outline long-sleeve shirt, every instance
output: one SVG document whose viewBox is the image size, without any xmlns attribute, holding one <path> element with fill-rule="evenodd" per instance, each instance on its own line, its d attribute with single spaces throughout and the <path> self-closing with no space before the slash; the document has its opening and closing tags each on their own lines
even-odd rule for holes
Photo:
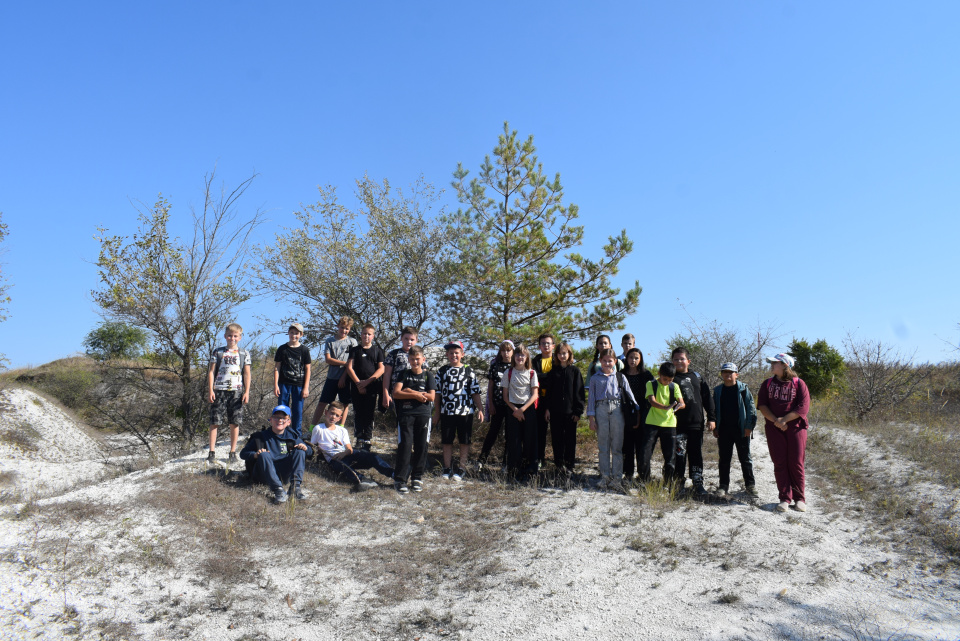
<svg viewBox="0 0 960 641">
<path fill-rule="evenodd" d="M 771 377 L 761 385 L 757 402 L 758 406 L 766 406 L 778 417 L 786 416 L 790 412 L 796 413 L 800 416 L 787 424 L 796 427 L 803 429 L 808 427 L 807 417 L 810 405 L 810 397 L 808 388 L 804 381 L 798 378 L 782 381 L 775 377 Z M 774 427 L 774 422 L 765 419 L 765 427 Z"/>
<path fill-rule="evenodd" d="M 614 400 L 619 401 L 621 397 L 621 389 L 616 372 L 607 375 L 601 371 L 591 376 L 589 386 L 587 416 L 595 416 L 596 402 Z M 625 384 L 623 389 L 628 398 L 636 404 L 636 401 L 629 385 Z"/>
</svg>

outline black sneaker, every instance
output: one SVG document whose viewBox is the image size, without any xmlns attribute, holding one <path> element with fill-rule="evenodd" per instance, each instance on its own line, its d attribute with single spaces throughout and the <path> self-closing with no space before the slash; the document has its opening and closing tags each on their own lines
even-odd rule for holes
<svg viewBox="0 0 960 641">
<path fill-rule="evenodd" d="M 421 479 L 416 479 L 412 481 L 412 491 L 416 493 L 422 492 L 423 488 L 423 483 Z"/>
<path fill-rule="evenodd" d="M 298 502 L 307 500 L 307 496 L 302 489 L 300 484 L 298 484 L 292 488 L 290 493 Z"/>
<path fill-rule="evenodd" d="M 282 487 L 275 490 L 274 491 L 273 503 L 277 504 L 281 504 L 286 503 L 289 497 L 287 493 Z"/>
<path fill-rule="evenodd" d="M 444 468 L 442 472 L 442 478 L 445 480 L 450 480 L 452 475 L 451 469 L 449 468 Z"/>
<path fill-rule="evenodd" d="M 357 449 L 363 451 L 367 451 L 367 452 L 371 451 L 371 441 L 365 440 L 359 440 L 358 442 Z"/>
<path fill-rule="evenodd" d="M 693 488 L 693 492 L 698 496 L 706 496 L 708 493 L 703 484 L 701 483 L 696 483 Z"/>
<path fill-rule="evenodd" d="M 228 461 L 232 463 L 233 462 L 237 462 L 238 460 L 237 452 L 235 451 L 231 451 L 230 453 L 229 451 Z"/>
<path fill-rule="evenodd" d="M 215 451 L 210 450 L 208 454 L 207 461 L 209 463 L 214 463 L 216 459 Z"/>
<path fill-rule="evenodd" d="M 395 482 L 395 488 L 397 492 L 401 494 L 405 494 L 409 493 L 409 489 L 406 483 L 401 482 L 397 481 L 399 482 Z"/>
</svg>

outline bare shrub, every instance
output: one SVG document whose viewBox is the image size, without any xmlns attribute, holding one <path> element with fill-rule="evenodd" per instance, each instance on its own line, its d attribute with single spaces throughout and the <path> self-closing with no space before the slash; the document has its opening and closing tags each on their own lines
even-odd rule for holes
<svg viewBox="0 0 960 641">
<path fill-rule="evenodd" d="M 900 352 L 878 340 L 859 339 L 851 333 L 843 341 L 847 366 L 847 384 L 856 420 L 861 421 L 870 414 L 882 415 L 897 407 L 913 395 L 933 370 L 929 364 L 914 365 L 911 358 L 904 357 Z"/>
</svg>

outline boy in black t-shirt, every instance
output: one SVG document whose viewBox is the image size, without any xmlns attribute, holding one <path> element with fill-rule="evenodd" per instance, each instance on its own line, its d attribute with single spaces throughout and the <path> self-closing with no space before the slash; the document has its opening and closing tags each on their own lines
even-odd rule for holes
<svg viewBox="0 0 960 641">
<path fill-rule="evenodd" d="M 311 372 L 311 357 L 309 348 L 301 344 L 300 340 L 304 334 L 303 325 L 294 322 L 288 329 L 289 342 L 279 347 L 275 354 L 275 393 L 281 405 L 289 406 L 291 410 L 291 423 L 289 429 L 297 438 L 301 437 L 302 412 L 304 399 L 308 397 Z"/>
<path fill-rule="evenodd" d="M 351 349 L 345 372 L 352 384 L 351 396 L 355 414 L 355 437 L 358 451 L 370 451 L 374 419 L 380 388 L 380 378 L 384 373 L 384 355 L 381 348 L 373 344 L 376 329 L 368 322 L 362 328 L 359 345 Z"/>
<path fill-rule="evenodd" d="M 399 418 L 398 433 L 398 446 L 395 470 L 395 486 L 398 492 L 405 495 L 410 489 L 407 484 L 407 476 L 411 475 L 413 492 L 421 492 L 423 486 L 422 479 L 426 464 L 428 442 L 430 431 L 430 422 L 436 387 L 434 376 L 423 369 L 424 357 L 423 350 L 419 347 L 415 346 L 410 348 L 408 356 L 409 368 L 403 371 L 393 387 L 393 398 L 395 399 Z M 411 449 L 414 457 L 411 464 Z"/>
</svg>

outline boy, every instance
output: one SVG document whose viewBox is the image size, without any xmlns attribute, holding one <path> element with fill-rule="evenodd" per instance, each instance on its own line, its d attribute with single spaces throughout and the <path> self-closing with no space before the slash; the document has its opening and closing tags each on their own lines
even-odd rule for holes
<svg viewBox="0 0 960 641">
<path fill-rule="evenodd" d="M 412 468 L 412 488 L 414 492 L 422 492 L 422 479 L 426 463 L 432 404 L 435 399 L 436 384 L 432 374 L 423 370 L 424 356 L 421 347 L 411 346 L 408 356 L 409 368 L 403 370 L 393 388 L 393 396 L 396 401 L 399 422 L 398 429 L 398 445 L 395 475 L 395 486 L 398 493 L 405 494 L 410 490 L 406 482 Z M 411 448 L 414 452 L 411 465 Z"/>
<path fill-rule="evenodd" d="M 357 345 L 357 341 L 348 335 L 354 323 L 353 319 L 347 316 L 342 316 L 338 322 L 336 335 L 328 338 L 324 345 L 324 355 L 328 370 L 327 375 L 318 404 L 313 415 L 312 426 L 321 423 L 326 405 L 337 398 L 347 406 L 351 400 L 348 379 L 344 374 L 351 349 Z M 347 413 L 345 409 L 343 419 L 345 423 Z"/>
<path fill-rule="evenodd" d="M 230 428 L 230 441 L 229 462 L 235 462 L 237 458 L 236 448 L 239 434 L 239 427 L 242 422 L 243 405 L 249 401 L 249 389 L 251 358 L 248 351 L 238 348 L 239 341 L 242 337 L 242 329 L 239 324 L 231 323 L 226 328 L 224 337 L 228 345 L 216 349 L 210 356 L 208 372 L 208 399 L 211 404 L 210 410 L 211 422 L 209 437 L 208 463 L 214 463 L 218 426 L 226 420 Z"/>
<path fill-rule="evenodd" d="M 689 458 L 690 477 L 696 494 L 703 496 L 707 494 L 703 482 L 703 466 L 702 445 L 705 425 L 712 433 L 716 420 L 714 403 L 709 386 L 699 373 L 689 370 L 691 362 L 687 350 L 681 346 L 672 351 L 671 357 L 676 370 L 675 382 L 680 388 L 686 407 L 678 409 L 676 413 L 677 425 L 677 448 L 675 460 L 675 474 L 681 490 L 684 486 L 687 462 Z"/>
<path fill-rule="evenodd" d="M 719 457 L 719 483 L 718 492 L 722 497 L 728 493 L 733 448 L 736 448 L 742 471 L 746 493 L 751 496 L 757 496 L 750 449 L 750 442 L 757 419 L 757 413 L 751 393 L 747 386 L 738 380 L 738 366 L 734 363 L 723 363 L 721 367 L 722 385 L 717 386 L 713 391 L 716 408 L 716 428 L 713 435 L 718 439 Z"/>
<path fill-rule="evenodd" d="M 553 335 L 547 333 L 538 336 L 538 346 L 540 354 L 532 359 L 532 367 L 536 372 L 539 383 L 538 400 L 536 408 L 537 418 L 537 467 L 541 468 L 545 460 L 546 441 L 549 424 L 547 418 L 547 412 L 548 400 L 547 396 L 552 376 L 550 374 L 555 364 L 553 353 L 555 342 Z M 552 437 L 556 440 L 556 432 L 551 430 Z"/>
<path fill-rule="evenodd" d="M 373 344 L 376 329 L 368 322 L 362 328 L 360 345 L 351 349 L 347 364 L 346 373 L 352 384 L 351 393 L 355 414 L 355 437 L 358 449 L 362 451 L 370 451 L 375 413 L 381 385 L 380 378 L 384 373 L 384 354 L 380 347 Z"/>
<path fill-rule="evenodd" d="M 358 491 L 379 487 L 376 482 L 366 478 L 354 470 L 375 468 L 382 475 L 392 478 L 394 474 L 393 468 L 378 456 L 368 451 L 356 451 L 351 447 L 346 429 L 339 422 L 344 413 L 344 405 L 338 401 L 333 401 L 327 406 L 324 416 L 324 426 L 315 426 L 311 438 L 311 444 L 317 446 L 325 458 L 332 472 L 340 478 L 346 478 L 355 484 Z"/>
<path fill-rule="evenodd" d="M 407 326 L 402 329 L 401 336 L 401 347 L 391 350 L 386 356 L 384 363 L 384 369 L 381 401 L 383 409 L 389 409 L 393 401 L 392 394 L 395 384 L 402 374 L 409 366 L 408 359 L 411 348 L 416 345 L 418 334 L 415 328 Z"/>
<path fill-rule="evenodd" d="M 273 501 L 279 505 L 288 501 L 288 493 L 283 486 L 286 480 L 290 480 L 290 492 L 298 502 L 306 499 L 301 487 L 306 458 L 313 455 L 313 449 L 296 436 L 289 430 L 291 409 L 287 406 L 279 405 L 273 408 L 269 429 L 265 429 L 251 435 L 240 456 L 246 463 L 247 471 L 254 482 L 268 485 L 273 494 Z"/>
<path fill-rule="evenodd" d="M 680 389 L 673 381 L 676 374 L 676 367 L 671 362 L 665 362 L 660 365 L 658 379 L 645 384 L 645 397 L 650 405 L 645 424 L 642 445 L 642 467 L 640 471 L 641 480 L 645 482 L 650 480 L 650 463 L 654 447 L 659 439 L 664 460 L 663 473 L 663 484 L 672 483 L 674 478 L 674 461 L 676 446 L 676 429 L 677 421 L 675 411 L 684 407 L 684 401 Z"/>
<path fill-rule="evenodd" d="M 280 404 L 291 408 L 291 429 L 299 438 L 301 434 L 303 401 L 308 397 L 311 373 L 311 357 L 309 348 L 299 343 L 304 333 L 303 326 L 294 322 L 288 329 L 289 341 L 275 351 L 275 393 Z"/>
<path fill-rule="evenodd" d="M 442 477 L 460 482 L 467 468 L 474 416 L 482 423 L 483 417 L 480 385 L 471 367 L 462 365 L 464 353 L 462 342 L 451 342 L 444 346 L 448 363 L 438 370 L 436 385 L 440 394 L 440 400 L 434 412 L 433 420 L 440 425 L 444 467 Z M 453 470 L 451 464 L 454 437 L 458 439 L 460 452 L 460 468 Z"/>
<path fill-rule="evenodd" d="M 635 347 L 635 336 L 631 333 L 626 333 L 622 338 L 621 344 L 622 348 L 622 354 L 618 357 L 620 361 L 626 362 L 626 356 L 629 351 Z"/>
</svg>

